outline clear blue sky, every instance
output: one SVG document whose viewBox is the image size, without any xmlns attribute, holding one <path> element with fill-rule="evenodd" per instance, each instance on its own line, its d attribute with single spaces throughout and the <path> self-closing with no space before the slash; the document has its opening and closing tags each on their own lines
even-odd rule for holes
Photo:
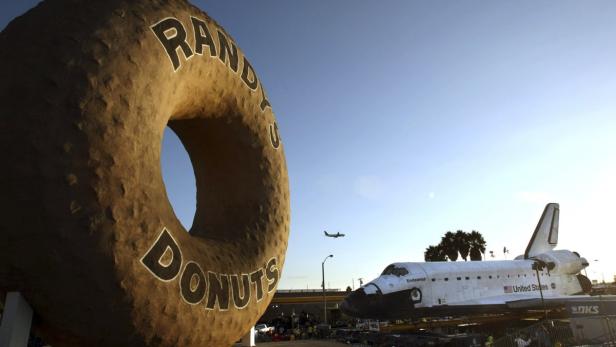
<svg viewBox="0 0 616 347">
<path fill-rule="evenodd" d="M 359 277 L 370 280 L 392 261 L 422 261 L 424 248 L 437 243 L 445 230 L 479 230 L 500 259 L 503 245 L 511 249 L 510 258 L 523 252 L 546 202 L 561 203 L 560 248 L 577 250 L 594 264 L 587 270 L 590 278 L 612 277 L 616 263 L 614 213 L 616 201 L 616 1 L 229 1 L 193 1 L 214 18 L 232 35 L 251 61 L 268 92 L 285 146 L 292 194 L 292 229 L 281 288 L 319 288 L 321 273 L 320 263 L 327 254 L 335 254 L 326 264 L 328 286 L 342 289 Z M 166 134 L 162 159 L 163 171 L 175 211 L 185 225 L 191 225 L 194 208 L 194 178 L 186 155 L 173 134 Z M 0 4 L 0 27 L 33 5 L 32 1 Z M 323 229 L 347 233 L 345 239 L 324 239 Z"/>
</svg>

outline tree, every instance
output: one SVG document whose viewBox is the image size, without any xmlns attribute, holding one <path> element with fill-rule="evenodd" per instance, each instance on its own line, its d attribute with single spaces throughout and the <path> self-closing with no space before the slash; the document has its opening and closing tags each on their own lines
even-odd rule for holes
<svg viewBox="0 0 616 347">
<path fill-rule="evenodd" d="M 424 257 L 425 261 L 456 261 L 459 255 L 467 262 L 469 255 L 471 261 L 482 260 L 486 249 L 486 243 L 482 235 L 478 232 L 474 230 L 469 233 L 457 229 L 456 234 L 448 230 L 441 239 L 441 242 L 435 246 L 429 246 L 424 253 Z"/>
<path fill-rule="evenodd" d="M 425 261 L 446 261 L 447 259 L 442 247 L 436 246 L 429 246 L 426 250 L 424 254 L 424 257 Z"/>
<path fill-rule="evenodd" d="M 470 257 L 472 261 L 482 260 L 484 254 L 486 249 L 486 242 L 481 234 L 474 230 L 469 234 L 468 241 L 470 248 Z"/>
<path fill-rule="evenodd" d="M 458 257 L 458 251 L 459 251 L 457 243 L 455 234 L 449 231 L 442 237 L 440 245 L 443 249 L 444 253 L 446 254 L 448 259 L 452 261 L 456 261 Z"/>
<path fill-rule="evenodd" d="M 466 262 L 468 257 L 470 250 L 471 247 L 468 241 L 469 241 L 469 234 L 461 230 L 457 230 L 455 234 L 455 240 L 456 246 L 461 256 Z"/>
</svg>

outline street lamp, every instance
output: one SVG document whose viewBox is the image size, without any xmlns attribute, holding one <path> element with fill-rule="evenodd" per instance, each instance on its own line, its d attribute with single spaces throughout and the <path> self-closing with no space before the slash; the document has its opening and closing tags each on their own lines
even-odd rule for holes
<svg viewBox="0 0 616 347">
<path fill-rule="evenodd" d="M 326 257 L 325 258 L 322 263 L 322 288 L 323 292 L 324 310 L 324 323 L 327 324 L 327 317 L 326 298 L 325 288 L 324 269 L 324 265 L 327 259 L 329 258 L 333 258 L 333 255 L 331 254 Z"/>
</svg>

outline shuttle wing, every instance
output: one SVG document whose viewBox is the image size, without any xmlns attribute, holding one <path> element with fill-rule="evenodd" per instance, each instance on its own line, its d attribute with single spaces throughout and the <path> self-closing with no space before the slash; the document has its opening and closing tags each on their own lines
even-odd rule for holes
<svg viewBox="0 0 616 347">
<path fill-rule="evenodd" d="M 507 306 L 514 309 L 532 309 L 536 308 L 539 309 L 545 307 L 551 308 L 556 307 L 564 307 L 567 303 L 572 302 L 598 303 L 601 302 L 616 302 L 616 295 L 591 296 L 589 295 L 573 295 L 571 296 L 563 296 L 544 298 L 544 303 L 542 303 L 541 298 L 534 298 L 507 302 Z"/>
<path fill-rule="evenodd" d="M 549 308 L 565 307 L 567 303 L 574 302 L 596 303 L 603 302 L 616 302 L 616 295 L 607 295 L 599 296 L 581 295 L 555 296 L 545 297 L 543 300 L 535 295 L 517 295 L 517 300 L 511 300 L 511 296 L 507 295 L 488 297 L 475 300 L 470 300 L 456 303 L 448 306 L 464 307 L 468 309 L 478 308 L 484 306 L 500 306 L 504 308 L 513 309 L 527 310 Z"/>
<path fill-rule="evenodd" d="M 494 305 L 504 305 L 508 306 L 509 303 L 519 301 L 532 300 L 536 298 L 536 296 L 531 294 L 525 295 L 516 295 L 517 299 L 515 301 L 511 301 L 511 295 L 504 295 L 484 297 L 472 300 L 462 301 L 450 304 L 452 306 L 471 306 Z"/>
</svg>

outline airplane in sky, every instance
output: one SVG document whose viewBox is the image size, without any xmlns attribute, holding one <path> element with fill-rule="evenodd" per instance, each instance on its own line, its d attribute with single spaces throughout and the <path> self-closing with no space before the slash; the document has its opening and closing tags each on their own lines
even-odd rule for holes
<svg viewBox="0 0 616 347">
<path fill-rule="evenodd" d="M 344 237 L 346 235 L 339 232 L 335 233 L 336 234 L 331 234 L 326 231 L 324 231 L 325 236 L 330 237 L 336 238 L 340 237 Z"/>
<path fill-rule="evenodd" d="M 407 262 L 388 265 L 379 277 L 350 293 L 339 308 L 348 315 L 360 318 L 385 319 L 396 319 L 464 315 L 562 307 L 569 301 L 584 299 L 591 301 L 597 298 L 585 295 L 591 291 L 591 281 L 580 272 L 590 264 L 576 252 L 565 250 L 554 250 L 558 240 L 559 206 L 556 202 L 546 206 L 524 254 L 510 260 L 454 262 Z"/>
</svg>

